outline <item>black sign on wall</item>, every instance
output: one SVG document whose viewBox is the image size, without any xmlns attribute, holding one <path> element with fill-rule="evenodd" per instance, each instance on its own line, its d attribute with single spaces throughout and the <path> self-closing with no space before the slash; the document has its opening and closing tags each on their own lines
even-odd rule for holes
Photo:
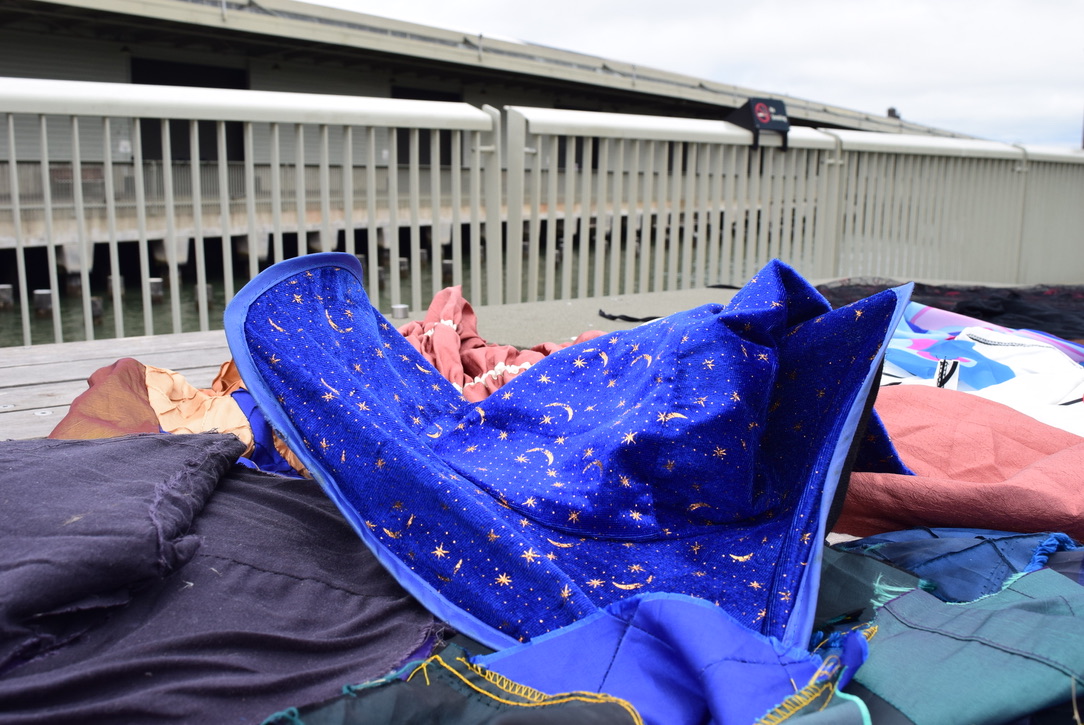
<svg viewBox="0 0 1084 725">
<path fill-rule="evenodd" d="M 766 130 L 780 133 L 782 137 L 782 148 L 786 152 L 790 125 L 784 102 L 778 99 L 762 98 L 750 98 L 744 105 L 729 115 L 725 120 L 753 132 L 754 141 L 753 145 L 754 149 L 759 147 L 759 135 L 762 130 Z"/>
</svg>

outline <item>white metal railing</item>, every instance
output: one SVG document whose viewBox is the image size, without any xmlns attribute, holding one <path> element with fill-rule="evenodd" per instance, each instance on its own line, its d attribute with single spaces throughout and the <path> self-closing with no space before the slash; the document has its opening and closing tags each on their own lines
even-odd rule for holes
<svg viewBox="0 0 1084 725">
<path fill-rule="evenodd" d="M 0 255 L 15 291 L 15 311 L 0 310 L 0 345 L 209 329 L 221 303 L 264 266 L 294 254 L 337 249 L 365 257 L 368 293 L 381 309 L 405 302 L 417 312 L 441 286 L 460 283 L 472 303 L 489 304 L 679 289 L 710 284 L 741 284 L 772 256 L 784 259 L 809 277 L 872 276 L 997 282 L 1080 282 L 1084 273 L 1084 153 L 947 138 L 792 128 L 785 151 L 774 134 L 763 134 L 757 149 L 749 132 L 724 122 L 516 107 L 479 109 L 463 104 L 336 96 L 12 79 L 0 79 L 0 109 L 6 124 L 0 139 Z M 124 274 L 138 278 L 138 299 L 125 299 Z M 161 276 L 167 301 L 157 305 L 156 278 Z M 45 296 L 40 319 L 31 297 Z"/>
</svg>

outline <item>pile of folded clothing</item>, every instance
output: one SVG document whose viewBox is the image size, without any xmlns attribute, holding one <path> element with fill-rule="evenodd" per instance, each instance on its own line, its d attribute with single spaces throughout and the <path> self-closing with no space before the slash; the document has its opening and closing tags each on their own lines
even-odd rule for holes
<svg viewBox="0 0 1084 725">
<path fill-rule="evenodd" d="M 356 258 L 322 253 L 275 264 L 245 287 L 225 312 L 232 358 L 210 390 L 196 390 L 175 374 L 128 360 L 100 372 L 49 440 L 0 443 L 6 547 L 0 557 L 0 708 L 6 722 L 97 721 L 333 722 L 1038 723 L 1071 721 L 1084 666 L 1084 575 L 1081 410 L 1084 350 L 1063 338 L 999 327 L 910 302 L 911 285 L 888 287 L 837 308 L 786 264 L 770 262 L 726 305 L 707 305 L 616 333 L 586 332 L 573 343 L 522 350 L 486 343 L 458 289 L 437 296 L 425 320 L 397 329 L 369 304 Z"/>
</svg>

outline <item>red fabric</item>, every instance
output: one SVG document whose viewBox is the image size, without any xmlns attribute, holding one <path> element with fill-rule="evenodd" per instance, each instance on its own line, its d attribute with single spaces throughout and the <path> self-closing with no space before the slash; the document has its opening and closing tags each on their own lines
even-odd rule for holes
<svg viewBox="0 0 1084 725">
<path fill-rule="evenodd" d="M 95 372 L 88 378 L 89 388 L 73 400 L 68 412 L 47 437 L 54 439 L 89 439 L 108 438 L 137 433 L 156 433 L 160 431 L 159 420 L 149 401 L 145 367 L 134 359 L 124 358 Z"/>
<path fill-rule="evenodd" d="M 478 334 L 476 315 L 470 303 L 463 297 L 461 286 L 444 288 L 434 297 L 422 322 L 412 321 L 398 329 L 413 346 L 431 362 L 443 376 L 459 388 L 468 401 L 475 402 L 483 400 L 522 370 L 551 353 L 574 344 L 595 338 L 603 333 L 597 330 L 582 333 L 571 343 L 541 343 L 525 351 L 513 346 L 489 343 Z"/>
<path fill-rule="evenodd" d="M 1039 422 L 1004 405 L 968 393 L 917 385 L 903 385 L 881 388 L 875 405 L 903 460 L 917 475 L 853 473 L 842 513 L 835 528 L 836 532 L 862 536 L 920 526 L 943 527 L 972 527 L 1021 532 L 1059 531 L 1084 541 L 1084 438 Z"/>
</svg>

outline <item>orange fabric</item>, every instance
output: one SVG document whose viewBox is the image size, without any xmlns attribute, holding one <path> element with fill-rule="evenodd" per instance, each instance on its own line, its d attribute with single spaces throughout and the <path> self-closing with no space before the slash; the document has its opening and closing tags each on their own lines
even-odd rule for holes
<svg viewBox="0 0 1084 725">
<path fill-rule="evenodd" d="M 232 398 L 192 386 L 183 375 L 171 370 L 145 365 L 148 399 L 158 417 L 162 430 L 169 433 L 189 433 L 215 431 L 223 433 L 232 433 L 246 443 L 246 455 L 252 451 L 253 437 L 247 418 Z"/>
<path fill-rule="evenodd" d="M 903 461 L 917 474 L 913 476 L 859 472 L 852 474 L 842 514 L 834 530 L 860 537 L 919 526 L 942 527 L 972 527 L 1021 532 L 1057 531 L 1084 541 L 1084 487 L 1080 486 L 1084 469 L 1084 438 L 1041 423 L 1002 404 L 967 393 L 918 385 L 900 385 L 881 388 L 875 405 Z"/>
</svg>

